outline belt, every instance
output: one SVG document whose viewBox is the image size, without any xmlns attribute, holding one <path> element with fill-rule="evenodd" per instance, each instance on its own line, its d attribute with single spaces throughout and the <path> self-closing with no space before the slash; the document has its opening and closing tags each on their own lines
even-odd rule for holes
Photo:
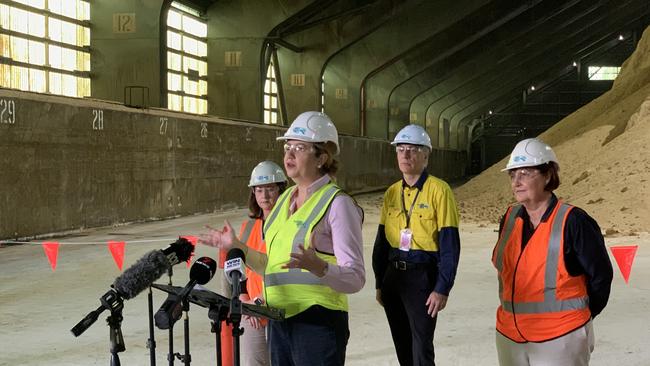
<svg viewBox="0 0 650 366">
<path fill-rule="evenodd" d="M 391 261 L 389 266 L 397 270 L 403 271 L 415 269 L 429 269 L 434 265 L 431 263 L 416 263 L 404 261 Z"/>
</svg>

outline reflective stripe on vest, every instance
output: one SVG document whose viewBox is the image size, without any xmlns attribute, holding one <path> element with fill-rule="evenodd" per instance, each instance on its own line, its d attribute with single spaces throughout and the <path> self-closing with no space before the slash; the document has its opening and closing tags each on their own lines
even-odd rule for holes
<svg viewBox="0 0 650 366">
<path fill-rule="evenodd" d="M 560 205 L 552 226 L 547 252 L 547 257 L 545 266 L 544 287 L 544 300 L 541 302 L 524 302 L 514 303 L 501 299 L 501 303 L 503 310 L 511 313 L 524 314 L 536 314 L 583 309 L 588 307 L 588 297 L 560 300 L 557 299 L 557 272 L 559 257 L 560 244 L 563 234 L 562 229 L 565 217 L 571 206 L 563 203 L 557 203 Z M 503 261 L 502 254 L 511 234 L 516 218 L 522 206 L 514 206 L 510 213 L 502 236 L 499 240 L 496 255 L 495 265 L 500 272 L 503 266 Z M 499 280 L 500 294 L 503 290 L 503 286 L 501 276 L 499 276 Z"/>
<path fill-rule="evenodd" d="M 286 190 L 279 198 L 272 210 L 263 227 L 263 234 L 266 235 L 267 230 L 272 225 L 280 211 L 285 202 L 291 195 L 295 188 L 295 185 Z"/>
<path fill-rule="evenodd" d="M 247 243 L 250 237 L 250 235 L 252 231 L 256 221 L 255 219 L 249 219 L 247 221 L 241 236 L 240 241 L 243 243 Z"/>
</svg>

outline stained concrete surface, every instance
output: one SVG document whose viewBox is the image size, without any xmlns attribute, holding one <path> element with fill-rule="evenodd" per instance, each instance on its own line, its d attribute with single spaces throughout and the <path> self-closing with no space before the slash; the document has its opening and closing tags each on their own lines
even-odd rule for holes
<svg viewBox="0 0 650 366">
<path fill-rule="evenodd" d="M 109 333 L 105 321 L 107 313 L 101 314 L 97 322 L 78 338 L 71 336 L 70 329 L 88 313 L 99 306 L 99 298 L 120 273 L 104 243 L 109 240 L 127 241 L 124 269 L 128 268 L 148 251 L 164 247 L 180 235 L 196 235 L 203 231 L 204 224 L 219 225 L 227 218 L 237 226 L 246 213 L 242 209 L 227 212 L 187 217 L 170 220 L 90 230 L 56 240 L 69 244 L 61 245 L 56 272 L 52 271 L 40 245 L 21 245 L 0 247 L 0 365 L 106 365 L 109 361 Z M 437 362 L 442 365 L 497 365 L 494 346 L 494 315 L 498 300 L 496 278 L 489 259 L 496 236 L 496 226 L 462 222 L 461 232 L 462 248 L 458 277 L 447 307 L 440 315 L 435 341 Z M 639 244 L 629 285 L 625 284 L 615 264 L 615 276 L 609 305 L 595 321 L 596 345 L 591 364 L 595 366 L 625 365 L 640 366 L 650 364 L 650 315 L 650 285 L 646 282 L 650 275 L 650 238 L 647 233 L 632 237 L 607 238 L 607 245 Z M 360 293 L 350 296 L 350 337 L 347 353 L 347 365 L 397 365 L 387 323 L 382 310 L 374 301 L 374 280 L 371 267 L 371 253 L 378 220 L 380 194 L 370 194 L 357 197 L 366 212 L 364 227 L 364 253 L 367 266 L 367 284 Z M 122 329 L 127 350 L 119 355 L 123 365 L 149 365 L 146 291 L 125 303 Z M 193 305 L 190 310 L 190 338 L 192 365 L 215 365 L 215 343 L 206 310 Z M 157 365 L 167 365 L 168 331 L 156 330 L 156 353 Z M 174 284 L 184 286 L 188 279 L 188 269 L 182 264 L 174 267 Z M 183 352 L 182 320 L 175 327 L 175 352 Z M 216 257 L 215 249 L 199 245 L 196 255 Z M 157 290 L 154 294 L 154 312 L 166 297 Z M 205 286 L 220 293 L 218 280 L 214 279 Z M 138 240 L 161 240 L 157 242 L 136 243 Z M 158 283 L 167 283 L 165 275 Z"/>
</svg>

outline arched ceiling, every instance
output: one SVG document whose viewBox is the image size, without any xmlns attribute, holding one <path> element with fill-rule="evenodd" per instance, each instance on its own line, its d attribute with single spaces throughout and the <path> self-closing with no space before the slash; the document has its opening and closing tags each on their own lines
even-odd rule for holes
<svg viewBox="0 0 650 366">
<path fill-rule="evenodd" d="M 538 133 L 608 89 L 611 83 L 587 83 L 586 67 L 591 64 L 618 66 L 630 55 L 642 30 L 650 23 L 650 2 L 646 0 L 438 0 L 323 0 L 317 1 L 275 0 L 279 7 L 300 9 L 275 26 L 266 36 L 266 43 L 288 50 L 282 57 L 293 58 L 289 64 L 305 67 L 307 58 L 323 66 L 317 80 L 324 80 L 323 98 L 326 112 L 349 133 L 389 139 L 400 128 L 409 122 L 425 125 L 437 148 L 464 150 L 479 136 L 486 134 Z M 206 8 L 225 3 L 225 0 L 182 0 Z M 265 73 L 264 57 L 260 57 L 260 73 Z"/>
</svg>

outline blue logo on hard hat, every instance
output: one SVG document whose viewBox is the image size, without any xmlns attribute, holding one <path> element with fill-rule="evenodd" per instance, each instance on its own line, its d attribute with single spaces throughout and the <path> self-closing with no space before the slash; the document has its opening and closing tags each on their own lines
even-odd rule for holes
<svg viewBox="0 0 650 366">
<path fill-rule="evenodd" d="M 403 134 L 400 136 L 403 140 L 404 139 L 410 140 L 411 138 L 411 136 L 407 134 Z"/>
<path fill-rule="evenodd" d="M 306 128 L 296 127 L 294 127 L 293 130 L 294 133 L 305 135 L 306 133 Z"/>
<path fill-rule="evenodd" d="M 257 179 L 259 181 L 268 181 L 270 180 L 269 176 L 258 176 Z"/>
<path fill-rule="evenodd" d="M 518 155 L 520 156 L 515 156 L 513 159 L 514 162 L 524 162 L 526 161 L 526 157 L 524 156 Z"/>
</svg>

